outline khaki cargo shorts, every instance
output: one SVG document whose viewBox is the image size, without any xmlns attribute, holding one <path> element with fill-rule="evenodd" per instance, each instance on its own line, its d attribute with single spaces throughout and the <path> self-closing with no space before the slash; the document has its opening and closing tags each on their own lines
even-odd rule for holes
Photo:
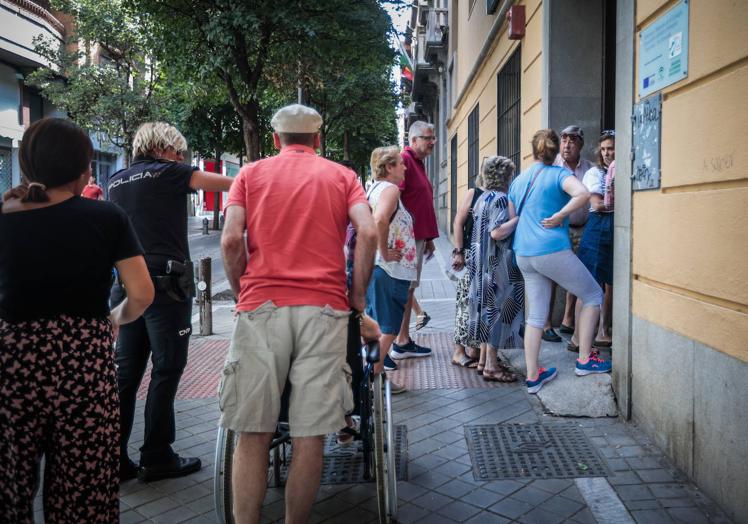
<svg viewBox="0 0 748 524">
<path fill-rule="evenodd" d="M 349 312 L 335 310 L 330 307 L 298 306 L 278 307 L 269 301 L 252 312 L 239 312 L 236 319 L 232 340 L 222 376 L 219 391 L 220 425 L 237 432 L 270 433 L 275 431 L 278 421 L 282 393 L 288 376 L 292 386 L 289 407 L 289 424 L 291 437 L 318 436 L 337 431 L 345 425 L 344 415 L 352 410 L 353 404 L 350 382 L 350 369 L 346 363 L 347 332 Z"/>
</svg>

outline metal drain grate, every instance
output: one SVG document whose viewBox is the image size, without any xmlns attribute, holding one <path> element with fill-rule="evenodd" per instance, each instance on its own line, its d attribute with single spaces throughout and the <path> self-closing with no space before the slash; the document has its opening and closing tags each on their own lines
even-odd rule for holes
<svg viewBox="0 0 748 524">
<path fill-rule="evenodd" d="M 361 442 L 356 442 L 353 446 L 343 447 L 337 445 L 335 433 L 326 436 L 325 442 L 324 459 L 321 484 L 335 484 L 372 482 L 363 479 L 364 468 L 363 461 L 363 454 L 361 450 Z M 403 425 L 395 425 L 394 429 L 397 479 L 401 481 L 407 480 L 407 427 Z M 291 446 L 286 446 L 286 458 L 281 467 L 281 481 L 285 486 L 292 453 Z M 269 479 L 269 486 L 275 485 L 273 479 Z"/>
<path fill-rule="evenodd" d="M 581 428 L 568 424 L 501 424 L 497 425 L 485 425 L 465 426 L 465 431 L 475 480 L 492 480 L 508 478 L 566 478 L 607 476 L 608 474 L 603 462 Z"/>
</svg>

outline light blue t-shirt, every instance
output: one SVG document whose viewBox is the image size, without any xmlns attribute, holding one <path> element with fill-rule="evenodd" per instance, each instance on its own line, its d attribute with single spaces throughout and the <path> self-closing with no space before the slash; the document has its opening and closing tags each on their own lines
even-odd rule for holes
<svg viewBox="0 0 748 524">
<path fill-rule="evenodd" d="M 544 219 L 550 217 L 566 205 L 571 197 L 561 188 L 565 178 L 574 175 L 565 168 L 557 166 L 548 166 L 538 162 L 520 174 L 510 185 L 508 196 L 520 216 L 514 237 L 513 248 L 517 256 L 540 256 L 571 248 L 568 227 L 568 216 L 564 221 L 562 227 L 547 229 L 540 223 Z M 540 170 L 544 170 L 539 173 L 520 210 L 520 204 L 534 176 Z"/>
</svg>

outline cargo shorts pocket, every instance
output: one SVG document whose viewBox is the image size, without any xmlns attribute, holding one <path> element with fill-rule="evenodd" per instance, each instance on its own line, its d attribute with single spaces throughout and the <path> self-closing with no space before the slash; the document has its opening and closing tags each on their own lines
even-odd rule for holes
<svg viewBox="0 0 748 524">
<path fill-rule="evenodd" d="M 330 305 L 326 305 L 325 307 L 321 308 L 320 313 L 325 326 L 325 331 L 327 335 L 332 335 L 337 336 L 336 331 L 346 328 L 347 330 L 347 320 L 350 315 L 350 311 L 342 311 L 333 309 Z"/>
<path fill-rule="evenodd" d="M 222 413 L 226 409 L 232 408 L 236 406 L 238 399 L 237 384 L 239 361 L 228 361 L 223 368 L 218 394 L 219 400 L 219 409 Z"/>
</svg>

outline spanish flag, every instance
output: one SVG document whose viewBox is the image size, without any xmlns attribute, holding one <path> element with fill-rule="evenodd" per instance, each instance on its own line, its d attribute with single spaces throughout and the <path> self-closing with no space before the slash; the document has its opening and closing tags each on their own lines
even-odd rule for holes
<svg viewBox="0 0 748 524">
<path fill-rule="evenodd" d="M 399 48 L 400 56 L 401 76 L 412 82 L 413 80 L 413 69 L 412 62 L 410 58 L 403 45 L 402 41 L 398 39 Z"/>
</svg>

